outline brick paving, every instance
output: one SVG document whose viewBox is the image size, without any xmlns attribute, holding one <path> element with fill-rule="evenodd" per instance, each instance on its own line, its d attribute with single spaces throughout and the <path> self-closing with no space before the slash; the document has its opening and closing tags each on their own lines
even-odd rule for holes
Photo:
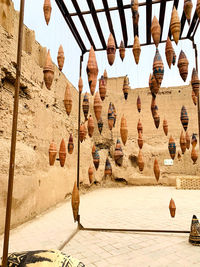
<svg viewBox="0 0 200 267">
<path fill-rule="evenodd" d="M 80 215 L 81 213 L 81 224 L 85 227 L 123 228 L 154 229 L 189 230 L 192 216 L 195 213 L 200 220 L 200 194 L 198 190 L 177 190 L 172 187 L 144 187 L 103 188 L 98 190 L 93 191 L 81 196 Z M 147 266 L 200 266 L 200 247 L 194 247 L 188 243 L 189 234 L 138 233 L 112 232 L 103 232 L 83 231 L 77 233 L 63 249 L 67 253 L 83 261 L 87 267 L 95 267 L 99 266 L 103 267 L 112 266 L 122 267 Z M 41 216 L 11 231 L 10 251 L 15 251 L 37 249 L 59 248 L 76 228 L 76 224 L 74 224 L 72 219 L 71 202 L 67 201 Z M 175 218 L 171 218 L 169 212 L 168 208 L 171 197 L 174 199 L 177 209 Z"/>
</svg>

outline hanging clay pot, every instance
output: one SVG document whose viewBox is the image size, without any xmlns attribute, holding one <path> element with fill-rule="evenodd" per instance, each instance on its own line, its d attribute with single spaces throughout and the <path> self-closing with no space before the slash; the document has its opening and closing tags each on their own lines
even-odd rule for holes
<svg viewBox="0 0 200 267">
<path fill-rule="evenodd" d="M 88 170 L 88 175 L 90 183 L 90 185 L 93 181 L 94 179 L 94 171 L 93 166 L 90 166 Z"/>
<path fill-rule="evenodd" d="M 122 165 L 123 161 L 123 154 L 120 141 L 121 140 L 117 139 L 116 145 L 114 153 L 114 159 L 116 164 L 120 166 Z"/>
<path fill-rule="evenodd" d="M 142 135 L 143 132 L 143 127 L 141 122 L 140 119 L 138 121 L 137 128 L 138 134 L 140 131 Z"/>
<path fill-rule="evenodd" d="M 128 96 L 128 92 L 130 88 L 129 85 L 129 79 L 127 75 L 124 77 L 123 91 L 125 100 L 127 100 Z"/>
<path fill-rule="evenodd" d="M 176 55 L 174 49 L 173 50 L 173 57 L 172 64 L 175 65 L 176 61 Z"/>
<path fill-rule="evenodd" d="M 86 92 L 83 99 L 83 103 L 82 106 L 85 119 L 86 121 L 87 119 L 87 118 L 89 110 L 89 96 L 87 92 Z"/>
<path fill-rule="evenodd" d="M 143 140 L 141 131 L 139 131 L 138 136 L 138 145 L 141 150 L 143 146 Z"/>
<path fill-rule="evenodd" d="M 96 59 L 95 52 L 92 46 L 89 53 L 89 55 L 88 62 L 86 71 L 87 71 L 89 87 L 90 87 L 90 91 L 93 96 L 95 91 L 97 80 L 98 72 L 98 68 Z"/>
<path fill-rule="evenodd" d="M 139 39 L 137 35 L 136 35 L 134 39 L 133 49 L 132 47 L 132 49 L 136 64 L 140 63 L 139 62 L 139 61 L 141 50 Z"/>
<path fill-rule="evenodd" d="M 197 105 L 197 100 L 198 100 L 197 96 L 196 96 L 194 91 L 192 89 L 192 99 L 195 106 Z"/>
<path fill-rule="evenodd" d="M 50 166 L 53 166 L 54 165 L 57 153 L 57 150 L 56 145 L 54 141 L 53 140 L 50 144 L 49 149 L 49 162 Z"/>
<path fill-rule="evenodd" d="M 138 96 L 137 101 L 137 109 L 140 114 L 141 111 L 141 101 L 140 96 Z"/>
<path fill-rule="evenodd" d="M 112 34 L 111 32 L 108 39 L 107 48 L 107 55 L 108 61 L 111 66 L 113 65 L 115 58 L 116 48 L 114 39 Z"/>
<path fill-rule="evenodd" d="M 196 147 L 192 147 L 191 156 L 191 158 L 193 162 L 193 164 L 195 164 L 198 158 L 198 154 L 195 148 Z"/>
<path fill-rule="evenodd" d="M 64 55 L 64 51 L 62 45 L 60 45 L 58 52 L 57 60 L 60 72 L 61 71 L 62 71 L 64 64 L 65 59 Z"/>
<path fill-rule="evenodd" d="M 50 54 L 50 50 L 48 50 L 46 61 L 46 63 L 43 69 L 44 77 L 44 81 L 47 88 L 50 89 L 53 81 L 54 75 L 54 68 Z"/>
<path fill-rule="evenodd" d="M 180 119 L 183 127 L 185 131 L 187 130 L 189 119 L 186 108 L 184 107 L 186 106 L 182 106 Z"/>
<path fill-rule="evenodd" d="M 94 157 L 96 149 L 95 143 L 92 148 L 92 157 Z"/>
<path fill-rule="evenodd" d="M 176 44 L 178 44 L 180 33 L 181 26 L 180 25 L 180 21 L 177 10 L 176 10 L 175 6 L 174 6 L 171 17 L 171 21 L 170 26 L 171 32 L 173 36 L 173 38 Z"/>
<path fill-rule="evenodd" d="M 106 86 L 107 84 L 107 80 L 108 78 L 106 69 L 105 68 L 103 76 L 105 81 Z"/>
<path fill-rule="evenodd" d="M 59 156 L 60 164 L 61 167 L 64 167 L 66 156 L 66 148 L 65 143 L 63 138 L 60 144 Z"/>
<path fill-rule="evenodd" d="M 190 25 L 191 15 L 192 10 L 193 6 L 193 4 L 191 0 L 184 0 L 184 9 L 185 15 L 189 25 Z"/>
<path fill-rule="evenodd" d="M 190 229 L 189 241 L 192 245 L 196 246 L 200 246 L 200 224 L 198 219 L 196 215 L 193 215 Z"/>
<path fill-rule="evenodd" d="M 97 123 L 99 132 L 101 135 L 103 128 L 103 122 L 102 118 L 100 118 Z"/>
<path fill-rule="evenodd" d="M 112 130 L 112 129 L 114 125 L 114 119 L 115 121 L 113 106 L 112 108 L 112 104 L 110 101 L 108 112 L 108 125 L 110 130 Z"/>
<path fill-rule="evenodd" d="M 199 79 L 198 74 L 195 68 L 193 68 L 191 80 L 192 87 L 196 97 L 198 97 L 199 93 L 199 89 L 200 83 Z"/>
<path fill-rule="evenodd" d="M 144 164 L 143 157 L 141 149 L 139 151 L 138 158 L 137 163 L 138 161 L 138 166 L 140 171 L 143 171 L 144 167 Z"/>
<path fill-rule="evenodd" d="M 159 22 L 157 18 L 156 17 L 155 15 L 153 18 L 153 20 L 151 26 L 151 32 L 154 43 L 156 46 L 157 48 L 159 43 L 160 42 L 160 38 L 161 30 Z"/>
<path fill-rule="evenodd" d="M 179 150 L 178 152 L 178 155 L 177 156 L 179 161 L 181 158 L 181 154 Z"/>
<path fill-rule="evenodd" d="M 65 92 L 64 100 L 63 100 L 67 115 L 70 115 L 72 107 L 72 99 L 70 87 L 68 83 L 67 84 Z"/>
<path fill-rule="evenodd" d="M 45 20 L 47 25 L 48 25 L 50 20 L 52 8 L 51 5 L 51 1 L 49 0 L 44 0 L 44 3 L 43 8 Z"/>
<path fill-rule="evenodd" d="M 79 206 L 80 202 L 79 191 L 77 187 L 77 183 L 75 181 L 72 193 L 72 197 L 71 201 L 73 213 L 74 220 L 75 222 L 78 221 Z"/>
<path fill-rule="evenodd" d="M 139 7 L 138 0 L 132 0 L 131 3 L 132 14 L 133 18 L 133 22 L 134 26 L 138 26 L 139 18 L 138 5 Z"/>
<path fill-rule="evenodd" d="M 170 210 L 171 217 L 175 217 L 176 208 L 174 200 L 171 198 L 169 206 L 169 210 Z"/>
<path fill-rule="evenodd" d="M 188 131 L 186 131 L 186 138 L 185 136 L 186 140 L 186 147 L 189 151 L 190 145 L 190 137 Z"/>
<path fill-rule="evenodd" d="M 90 137 L 92 137 L 94 132 L 94 121 L 91 115 L 90 115 L 88 119 L 88 133 Z"/>
<path fill-rule="evenodd" d="M 100 158 L 99 152 L 98 151 L 96 147 L 94 154 L 93 152 L 93 162 L 96 169 L 97 170 L 99 166 Z"/>
<path fill-rule="evenodd" d="M 197 0 L 196 8 L 196 12 L 198 16 L 199 20 L 200 18 L 200 0 Z"/>
<path fill-rule="evenodd" d="M 172 136 L 170 136 L 168 146 L 169 152 L 172 159 L 174 160 L 176 153 L 176 146 L 174 140 Z"/>
<path fill-rule="evenodd" d="M 105 168 L 104 175 L 107 176 L 108 175 L 112 175 L 112 169 L 109 159 L 108 158 L 106 159 Z"/>
<path fill-rule="evenodd" d="M 121 124 L 120 129 L 121 139 L 124 145 L 126 144 L 128 135 L 127 122 L 125 116 L 124 118 L 124 114 L 121 119 Z"/>
<path fill-rule="evenodd" d="M 168 123 L 166 119 L 164 119 L 163 122 L 163 129 L 166 136 L 168 135 Z"/>
<path fill-rule="evenodd" d="M 79 91 L 81 94 L 82 92 L 83 86 L 83 82 L 81 77 L 80 76 L 78 85 Z"/>
<path fill-rule="evenodd" d="M 120 57 L 122 61 L 123 61 L 123 60 L 125 56 L 125 48 L 124 43 L 125 42 L 121 41 L 119 49 Z"/>
<path fill-rule="evenodd" d="M 73 137 L 71 133 L 70 134 L 68 144 L 68 153 L 71 154 L 73 153 L 74 145 L 73 141 Z"/>
<path fill-rule="evenodd" d="M 98 92 L 96 92 L 94 99 L 94 110 L 95 116 L 97 120 L 97 121 L 101 118 L 102 106 L 102 102 Z"/>
<path fill-rule="evenodd" d="M 87 122 L 83 123 L 84 135 L 83 139 L 85 140 L 87 135 L 87 130 L 86 123 Z"/>
<path fill-rule="evenodd" d="M 104 76 L 101 76 L 100 80 L 99 78 L 99 91 L 102 102 L 105 98 L 106 94 L 106 84 L 104 78 Z"/>
<path fill-rule="evenodd" d="M 154 164 L 154 174 L 157 181 L 159 180 L 160 174 L 160 170 L 158 162 L 156 158 L 155 157 Z"/>
<path fill-rule="evenodd" d="M 164 73 L 164 67 L 161 56 L 159 52 L 158 48 L 156 48 L 156 53 L 154 58 L 153 67 L 153 73 L 157 82 L 158 86 L 160 87 L 161 85 Z"/>
<path fill-rule="evenodd" d="M 182 153 L 183 155 L 185 153 L 186 149 L 186 139 L 184 135 L 183 131 L 181 131 L 180 140 L 180 145 Z"/>
<path fill-rule="evenodd" d="M 159 85 L 156 80 L 154 74 L 150 74 L 149 79 L 149 87 L 152 94 L 156 95 L 158 93 L 159 89 Z"/>
<path fill-rule="evenodd" d="M 115 107 L 113 103 L 111 103 L 113 111 L 114 117 L 114 122 L 113 127 L 115 127 L 117 115 Z"/>
<path fill-rule="evenodd" d="M 83 128 L 85 128 L 83 123 L 81 123 L 79 133 L 80 142 L 82 143 L 84 139 L 85 133 L 85 129 Z"/>
<path fill-rule="evenodd" d="M 153 116 L 153 120 L 156 115 L 157 112 L 158 114 L 158 106 L 156 104 L 156 98 L 153 94 L 152 97 L 151 108 L 152 118 Z"/>
<path fill-rule="evenodd" d="M 158 129 L 159 127 L 160 121 L 160 117 L 157 111 L 156 111 L 153 118 L 154 118 L 154 123 L 156 128 Z"/>
<path fill-rule="evenodd" d="M 166 59 L 169 67 L 171 70 L 171 65 L 173 61 L 173 56 L 174 52 L 170 38 L 168 37 L 166 42 L 165 51 Z"/>
<path fill-rule="evenodd" d="M 188 73 L 188 65 L 189 63 L 184 52 L 181 50 L 178 61 L 178 66 L 180 75 L 184 82 L 186 81 Z"/>
<path fill-rule="evenodd" d="M 193 133 L 191 142 L 192 146 L 192 147 L 196 147 L 197 143 L 197 141 L 196 134 Z"/>
</svg>

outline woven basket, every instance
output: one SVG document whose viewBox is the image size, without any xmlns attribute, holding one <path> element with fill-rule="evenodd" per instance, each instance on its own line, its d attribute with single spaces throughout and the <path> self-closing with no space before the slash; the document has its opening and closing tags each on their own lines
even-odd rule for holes
<svg viewBox="0 0 200 267">
<path fill-rule="evenodd" d="M 200 177 L 189 177 L 185 178 L 177 178 L 176 181 L 176 189 L 194 189 L 192 190 L 200 189 Z"/>
</svg>

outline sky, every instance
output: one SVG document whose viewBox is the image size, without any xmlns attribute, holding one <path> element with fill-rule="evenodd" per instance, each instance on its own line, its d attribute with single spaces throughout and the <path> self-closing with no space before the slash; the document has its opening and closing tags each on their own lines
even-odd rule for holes
<svg viewBox="0 0 200 267">
<path fill-rule="evenodd" d="M 31 29 L 35 31 L 36 39 L 40 44 L 50 50 L 53 62 L 57 64 L 57 52 L 61 43 L 65 53 L 65 63 L 63 72 L 73 85 L 77 88 L 79 76 L 79 64 L 81 52 L 79 47 L 67 25 L 54 0 L 51 0 L 52 8 L 51 19 L 49 25 L 47 26 L 44 18 L 43 9 L 44 0 L 39 0 L 29 1 L 25 0 L 25 12 L 24 23 Z M 119 56 L 119 51 L 117 50 L 114 64 L 111 66 L 108 64 L 106 51 L 96 53 L 97 62 L 99 71 L 98 78 L 102 75 L 106 68 L 109 77 L 114 77 L 123 76 L 127 74 L 129 78 L 131 88 L 139 88 L 148 86 L 149 76 L 152 71 L 153 61 L 156 49 L 154 44 L 147 46 L 142 46 L 139 64 L 136 65 L 131 48 L 126 49 L 126 55 L 123 63 Z M 189 61 L 188 76 L 185 84 L 179 74 L 178 65 L 172 66 L 170 70 L 167 64 L 165 56 L 165 44 L 159 44 L 159 49 L 164 65 L 164 76 L 162 86 L 166 87 L 182 85 L 186 85 L 190 83 L 192 70 L 195 65 L 194 51 L 190 40 L 179 41 L 178 46 L 173 41 L 173 46 L 178 60 L 179 54 L 182 49 L 185 53 Z M 140 43 L 145 42 L 146 34 L 146 7 L 142 6 L 139 10 L 140 17 L 139 22 L 139 35 Z M 116 35 L 117 43 L 120 44 L 122 37 L 122 32 L 119 15 L 118 11 L 112 11 L 111 16 L 113 21 L 113 25 Z M 96 29 L 92 20 L 91 15 L 85 15 L 84 18 L 93 38 L 96 46 L 100 48 L 100 41 Z M 131 11 L 128 8 L 125 12 L 128 35 L 128 44 L 132 45 L 134 41 L 133 32 L 133 28 Z M 172 9 L 173 1 L 169 1 L 166 5 L 166 13 L 163 31 L 163 39 L 167 39 L 168 32 Z M 105 14 L 103 13 L 98 13 L 98 17 L 101 25 L 106 43 L 109 35 L 109 30 Z M 82 71 L 83 84 L 84 83 L 83 91 L 89 91 L 86 69 L 89 53 L 85 53 Z M 90 49 L 90 44 L 85 34 L 78 17 L 72 17 L 87 48 Z M 154 15 L 159 19 L 159 14 L 160 4 L 154 4 L 152 11 L 152 20 Z M 69 12 L 76 12 L 70 0 L 64 0 Z M 89 10 L 86 0 L 78 1 L 81 10 Z M 178 12 L 180 20 L 182 15 L 184 0 L 179 0 Z M 103 8 L 101 0 L 93 0 L 96 9 Z M 109 7 L 117 6 L 117 0 L 108 0 Z M 195 42 L 199 51 L 200 47 L 197 41 L 200 32 L 199 27 L 196 33 Z M 13 0 L 16 9 L 19 10 L 20 6 L 20 0 Z M 187 21 L 182 35 L 185 37 L 189 28 Z M 196 7 L 196 0 L 192 0 L 193 4 L 192 17 Z M 131 0 L 123 0 L 123 4 L 130 4 Z M 144 2 L 144 0 L 139 0 L 139 2 Z"/>
</svg>

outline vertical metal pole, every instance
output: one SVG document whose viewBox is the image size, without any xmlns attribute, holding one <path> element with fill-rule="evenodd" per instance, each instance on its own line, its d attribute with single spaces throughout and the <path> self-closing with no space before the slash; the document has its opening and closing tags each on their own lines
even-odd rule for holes
<svg viewBox="0 0 200 267">
<path fill-rule="evenodd" d="M 7 265 L 8 250 L 9 244 L 10 224 L 11 218 L 12 198 L 13 188 L 14 173 L 15 161 L 16 139 L 17 127 L 18 114 L 19 92 L 20 87 L 21 67 L 22 46 L 23 38 L 23 28 L 24 12 L 25 0 L 21 0 L 20 7 L 19 27 L 18 38 L 17 64 L 16 71 L 15 93 L 14 100 L 13 116 L 12 131 L 11 148 L 10 155 L 9 176 L 8 184 L 7 201 L 6 215 L 5 224 L 4 238 L 3 255 L 2 266 L 4 267 L 8 266 Z"/>
</svg>

